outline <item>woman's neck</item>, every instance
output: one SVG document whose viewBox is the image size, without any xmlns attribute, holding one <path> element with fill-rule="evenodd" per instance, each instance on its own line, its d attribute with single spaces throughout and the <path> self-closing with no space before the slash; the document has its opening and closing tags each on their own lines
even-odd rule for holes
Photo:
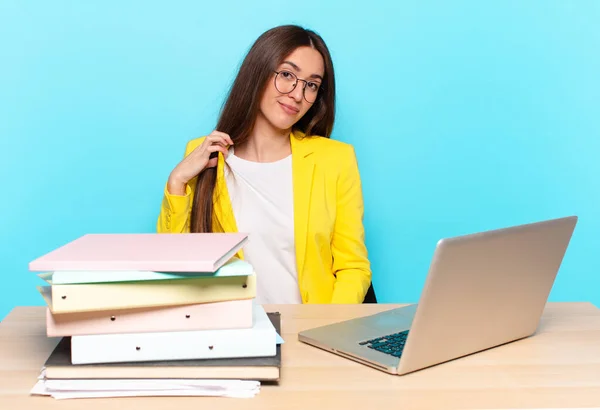
<svg viewBox="0 0 600 410">
<path fill-rule="evenodd" d="M 236 156 L 249 161 L 260 162 L 273 162 L 285 158 L 291 154 L 290 134 L 291 130 L 282 130 L 274 128 L 262 115 L 259 115 L 254 126 L 253 130 L 248 139 L 243 145 L 234 147 Z"/>
</svg>

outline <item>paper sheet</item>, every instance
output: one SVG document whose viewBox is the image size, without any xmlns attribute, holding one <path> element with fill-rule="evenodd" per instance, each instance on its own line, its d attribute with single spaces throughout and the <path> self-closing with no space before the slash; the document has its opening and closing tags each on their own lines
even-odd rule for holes
<svg viewBox="0 0 600 410">
<path fill-rule="evenodd" d="M 32 389 L 30 394 L 48 396 L 58 399 L 125 397 L 174 396 L 203 396 L 241 398 L 251 398 L 260 392 L 260 382 L 256 381 L 236 380 L 201 380 L 179 379 L 158 379 L 138 380 L 122 379 L 100 380 L 47 380 L 41 377 Z"/>
</svg>

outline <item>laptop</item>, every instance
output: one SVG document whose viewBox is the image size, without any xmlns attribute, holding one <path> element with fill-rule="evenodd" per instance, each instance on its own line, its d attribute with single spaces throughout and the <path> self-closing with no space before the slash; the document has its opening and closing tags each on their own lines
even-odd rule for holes
<svg viewBox="0 0 600 410">
<path fill-rule="evenodd" d="M 425 283 L 418 303 L 374 314 L 299 332 L 300 341 L 391 374 L 403 375 L 531 336 L 535 333 L 549 295 L 577 222 L 577 216 L 561 218 L 440 240 L 437 244 Z M 397 286 L 403 286 L 400 279 Z"/>
</svg>

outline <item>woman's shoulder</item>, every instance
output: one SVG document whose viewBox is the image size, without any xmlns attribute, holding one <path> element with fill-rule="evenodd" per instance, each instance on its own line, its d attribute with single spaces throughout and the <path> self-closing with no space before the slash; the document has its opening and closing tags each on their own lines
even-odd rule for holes
<svg viewBox="0 0 600 410">
<path fill-rule="evenodd" d="M 332 155 L 339 154 L 354 155 L 354 147 L 349 143 L 317 135 L 308 135 L 308 136 L 296 131 L 294 134 L 299 139 L 306 149 L 313 151 L 319 154 Z"/>
<path fill-rule="evenodd" d="M 344 167 L 353 163 L 356 161 L 356 156 L 354 146 L 349 143 L 320 136 L 313 136 L 306 136 L 302 138 L 302 143 L 305 147 L 306 151 L 310 151 L 318 162 L 335 168 Z"/>
</svg>

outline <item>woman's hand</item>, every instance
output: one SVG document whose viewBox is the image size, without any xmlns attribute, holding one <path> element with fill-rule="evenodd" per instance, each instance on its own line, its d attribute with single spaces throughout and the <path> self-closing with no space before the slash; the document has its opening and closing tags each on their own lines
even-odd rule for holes
<svg viewBox="0 0 600 410">
<path fill-rule="evenodd" d="M 226 158 L 228 154 L 228 147 L 234 143 L 228 134 L 214 130 L 206 139 L 188 155 L 174 168 L 169 177 L 167 187 L 169 193 L 176 195 L 185 195 L 186 190 L 185 187 L 188 182 L 207 168 L 216 167 L 218 159 L 217 156 L 219 152 L 223 153 Z M 211 157 L 214 152 L 216 156 Z"/>
</svg>

